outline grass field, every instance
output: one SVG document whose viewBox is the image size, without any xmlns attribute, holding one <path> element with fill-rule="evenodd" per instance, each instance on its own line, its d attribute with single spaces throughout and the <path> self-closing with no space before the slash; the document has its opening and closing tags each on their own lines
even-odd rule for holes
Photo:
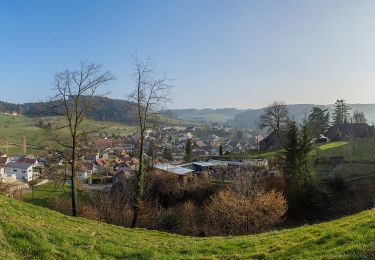
<svg viewBox="0 0 375 260">
<path fill-rule="evenodd" d="M 34 187 L 34 192 L 29 191 L 29 192 L 23 194 L 22 199 L 26 202 L 36 205 L 45 207 L 53 209 L 53 204 L 56 198 L 63 198 L 70 199 L 71 186 L 66 185 L 62 185 L 56 186 L 52 183 L 49 183 Z M 91 203 L 90 192 L 96 192 L 89 190 L 78 190 L 78 201 L 90 204 Z"/>
<path fill-rule="evenodd" d="M 7 259 L 120 259 L 216 259 L 220 258 L 231 259 L 320 259 L 370 259 L 375 257 L 375 209 L 352 216 L 330 222 L 309 226 L 249 236 L 229 237 L 196 238 L 140 229 L 129 229 L 80 218 L 73 218 L 44 208 L 13 200 L 0 195 L 0 259 Z"/>
<path fill-rule="evenodd" d="M 336 142 L 325 144 L 320 146 L 319 156 L 343 156 L 345 160 L 351 160 L 360 162 L 367 161 L 375 161 L 375 138 L 366 138 L 362 139 L 358 139 L 354 141 L 354 145 L 350 142 Z"/>
<path fill-rule="evenodd" d="M 41 145 L 45 145 L 51 143 L 50 138 L 46 132 L 46 131 L 36 126 L 37 123 L 40 118 L 33 118 L 22 116 L 15 116 L 0 114 L 0 152 L 7 153 L 10 155 L 19 155 L 23 154 L 23 136 L 25 137 L 27 145 L 27 153 L 38 155 L 41 153 L 42 149 Z M 117 123 L 87 120 L 85 123 L 84 127 L 88 129 L 99 128 L 101 133 L 109 135 L 115 134 L 118 135 L 123 136 L 131 134 L 135 131 L 135 127 Z M 48 121 L 58 119 L 55 117 L 44 117 L 43 119 Z"/>
</svg>

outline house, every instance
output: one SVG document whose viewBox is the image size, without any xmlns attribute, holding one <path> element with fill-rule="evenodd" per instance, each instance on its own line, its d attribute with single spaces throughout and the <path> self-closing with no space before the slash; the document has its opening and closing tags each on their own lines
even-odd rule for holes
<svg viewBox="0 0 375 260">
<path fill-rule="evenodd" d="M 81 181 L 85 181 L 89 178 L 91 177 L 95 170 L 95 166 L 93 163 L 89 162 L 81 162 L 76 172 L 77 179 Z"/>
<path fill-rule="evenodd" d="M 35 167 L 39 166 L 39 163 L 37 159 L 32 157 L 33 156 L 23 156 L 25 157 L 21 157 L 16 160 L 17 162 L 21 163 L 25 163 L 32 164 L 33 167 Z"/>
<path fill-rule="evenodd" d="M 234 147 L 229 144 L 225 144 L 224 146 L 223 144 L 223 152 L 226 153 L 230 153 L 234 151 Z"/>
<path fill-rule="evenodd" d="M 158 164 L 155 164 L 154 167 L 155 171 L 161 173 L 165 173 L 174 174 L 178 176 L 178 180 L 181 185 L 185 184 L 193 180 L 194 176 L 193 175 L 194 170 L 186 167 L 177 166 L 167 163 L 162 163 Z"/>
<path fill-rule="evenodd" d="M 105 171 L 105 168 L 107 163 L 105 159 L 98 159 L 94 161 L 93 162 L 94 166 L 93 171 L 93 173 L 96 173 Z"/>
<path fill-rule="evenodd" d="M 194 157 L 197 157 L 209 155 L 209 152 L 203 149 L 197 148 L 193 148 L 193 151 L 192 149 Z"/>
<path fill-rule="evenodd" d="M 16 179 L 24 181 L 31 181 L 35 176 L 33 169 L 33 163 L 28 162 L 24 162 L 12 161 L 5 165 L 5 174 L 9 177 L 16 176 Z"/>
<path fill-rule="evenodd" d="M 139 161 L 137 158 L 131 157 L 117 157 L 116 159 L 115 157 L 115 162 L 117 173 L 124 171 L 132 172 L 138 170 L 139 166 Z"/>
<path fill-rule="evenodd" d="M 100 157 L 99 153 L 95 153 L 97 154 L 92 154 L 83 156 L 82 159 L 83 161 L 90 162 L 94 161 L 98 159 L 100 159 Z"/>
<path fill-rule="evenodd" d="M 259 142 L 259 146 L 261 150 L 273 150 L 281 148 L 282 144 L 284 143 L 285 137 L 285 133 L 284 131 L 280 131 L 274 130 L 266 137 Z"/>
<path fill-rule="evenodd" d="M 92 177 L 92 173 L 89 173 L 91 172 L 83 169 L 78 169 L 76 175 L 78 180 L 82 181 L 86 181 L 88 178 Z"/>
<path fill-rule="evenodd" d="M 371 137 L 375 135 L 375 128 L 365 123 L 347 123 L 343 124 L 337 124 L 329 128 L 325 136 L 334 141 L 347 139 L 353 136 L 354 137 L 360 138 Z"/>
<path fill-rule="evenodd" d="M 200 140 L 196 141 L 193 145 L 193 149 L 205 149 L 207 145 L 203 142 L 203 141 Z"/>
</svg>

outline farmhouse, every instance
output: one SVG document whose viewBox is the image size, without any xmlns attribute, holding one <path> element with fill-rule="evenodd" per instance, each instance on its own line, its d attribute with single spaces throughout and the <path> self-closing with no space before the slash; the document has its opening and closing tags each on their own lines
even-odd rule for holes
<svg viewBox="0 0 375 260">
<path fill-rule="evenodd" d="M 337 124 L 331 127 L 327 132 L 326 136 L 330 139 L 335 141 L 338 140 L 342 140 L 350 138 L 352 136 L 359 138 L 371 137 L 375 135 L 375 130 L 373 126 L 369 126 L 368 124 L 364 123 L 346 123 L 344 124 Z"/>
</svg>

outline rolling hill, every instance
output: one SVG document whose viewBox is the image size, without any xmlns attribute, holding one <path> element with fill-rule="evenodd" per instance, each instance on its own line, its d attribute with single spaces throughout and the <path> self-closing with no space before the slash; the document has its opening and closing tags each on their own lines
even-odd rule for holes
<svg viewBox="0 0 375 260">
<path fill-rule="evenodd" d="M 167 121 L 171 122 L 176 121 L 175 123 L 181 124 L 180 119 L 189 124 L 200 123 L 206 124 L 214 122 L 219 123 L 223 123 L 230 122 L 234 127 L 239 128 L 255 129 L 258 118 L 263 113 L 265 108 L 253 109 L 242 109 L 230 108 L 208 109 L 173 109 L 165 111 Z M 98 105 L 93 108 L 88 115 L 90 119 L 98 121 L 108 121 L 132 125 L 136 123 L 135 117 L 136 106 L 133 102 L 122 100 L 103 97 L 97 97 Z M 41 117 L 55 115 L 52 111 L 48 111 L 41 109 L 44 103 L 38 102 L 34 103 L 14 104 L 0 101 L 0 112 L 5 112 L 10 113 L 14 111 L 22 115 L 30 117 Z M 308 115 L 312 107 L 317 106 L 323 108 L 327 108 L 332 115 L 333 109 L 333 105 L 294 104 L 293 104 L 287 106 L 293 119 L 300 121 Z M 375 120 L 375 104 L 350 104 L 351 111 L 359 110 L 365 113 L 370 124 Z"/>
<path fill-rule="evenodd" d="M 6 153 L 12 155 L 18 155 L 23 154 L 23 139 L 24 137 L 27 144 L 27 153 L 31 153 L 35 155 L 38 155 L 45 150 L 45 146 L 51 145 L 51 139 L 45 130 L 37 126 L 38 120 L 50 121 L 59 119 L 56 117 L 32 117 L 20 115 L 16 116 L 0 114 L 0 152 Z M 112 136 L 112 134 L 124 136 L 131 134 L 135 131 L 135 127 L 131 125 L 113 122 L 86 120 L 83 125 L 89 129 L 96 129 L 100 128 L 100 132 L 104 135 Z"/>
<path fill-rule="evenodd" d="M 204 123 L 216 122 L 223 123 L 227 122 L 228 120 L 232 120 L 237 114 L 243 112 L 243 110 L 232 108 L 214 109 L 210 109 L 206 108 L 208 109 L 176 109 L 170 110 L 170 114 L 175 117 L 180 119 L 199 122 Z"/>
<path fill-rule="evenodd" d="M 90 119 L 98 121 L 108 121 L 121 123 L 130 125 L 135 124 L 136 120 L 135 113 L 136 109 L 136 105 L 132 102 L 124 100 L 106 98 L 97 96 L 96 99 L 96 105 L 89 111 L 88 116 Z M 18 104 L 14 104 L 0 101 L 0 112 L 7 113 L 16 112 L 19 114 L 30 117 L 36 117 L 55 116 L 56 112 L 50 109 L 45 109 L 52 107 L 51 102 L 41 102 Z"/>
<path fill-rule="evenodd" d="M 189 237 L 155 231 L 140 229 L 130 229 L 102 223 L 81 218 L 74 218 L 47 209 L 10 199 L 0 195 L 0 259 L 7 259 L 141 259 L 195 259 L 199 258 L 212 259 L 222 258 L 231 259 L 303 259 L 335 259 L 339 258 L 352 259 L 371 259 L 375 257 L 375 209 L 363 212 L 359 214 L 320 224 L 265 233 L 257 235 L 233 237 L 211 237 L 207 238 Z"/>
<path fill-rule="evenodd" d="M 217 122 L 222 123 L 227 122 L 231 122 L 234 127 L 239 128 L 255 129 L 257 120 L 258 120 L 260 115 L 264 112 L 265 108 L 253 109 L 246 109 L 225 108 L 221 109 L 179 109 L 171 110 L 171 113 L 177 118 L 187 120 L 197 121 L 206 123 Z M 295 120 L 300 121 L 308 115 L 312 107 L 317 106 L 329 110 L 331 115 L 333 111 L 333 105 L 324 105 L 302 104 L 287 105 L 291 115 Z M 358 110 L 364 112 L 369 122 L 372 123 L 375 119 L 375 104 L 350 104 L 351 110 L 352 111 Z"/>
</svg>

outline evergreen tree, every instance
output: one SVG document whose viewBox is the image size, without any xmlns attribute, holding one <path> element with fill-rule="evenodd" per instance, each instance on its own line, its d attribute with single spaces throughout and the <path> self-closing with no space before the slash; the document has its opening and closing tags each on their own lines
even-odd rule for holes
<svg viewBox="0 0 375 260">
<path fill-rule="evenodd" d="M 341 124 L 348 123 L 349 121 L 350 115 L 349 110 L 351 109 L 345 102 L 345 100 L 338 100 L 335 102 L 334 109 L 333 118 L 334 124 Z"/>
<path fill-rule="evenodd" d="M 293 122 L 290 122 L 287 129 L 286 138 L 286 144 L 285 144 L 283 153 L 282 153 L 284 161 L 283 169 L 284 171 L 284 176 L 288 179 L 292 179 L 299 175 L 298 158 L 298 147 L 299 143 L 298 136 L 298 127 L 296 122 L 292 121 Z"/>
<path fill-rule="evenodd" d="M 151 140 L 148 146 L 148 149 L 146 154 L 149 156 L 150 156 L 151 160 L 151 166 L 154 162 L 155 154 L 155 143 L 152 141 Z"/>
<path fill-rule="evenodd" d="M 304 122 L 301 127 L 298 127 L 296 123 L 292 121 L 287 130 L 287 141 L 284 147 L 283 157 L 284 161 L 284 175 L 286 179 L 286 193 L 289 207 L 288 211 L 291 216 L 303 219 L 313 219 L 327 208 L 325 201 L 325 193 L 321 190 L 313 172 L 311 156 L 314 147 L 311 137 L 310 128 L 307 122 Z"/>
<path fill-rule="evenodd" d="M 312 180 L 313 174 L 311 164 L 311 153 L 314 148 L 308 123 L 305 121 L 300 128 L 298 126 L 296 122 L 291 122 L 288 127 L 286 135 L 287 139 L 283 154 L 284 164 L 284 174 L 286 178 L 288 183 L 292 186 L 294 185 L 299 186 L 302 184 L 310 182 Z"/>
<path fill-rule="evenodd" d="M 186 143 L 185 150 L 185 161 L 187 162 L 191 162 L 193 159 L 193 145 L 191 139 L 188 139 Z"/>
<path fill-rule="evenodd" d="M 219 147 L 219 154 L 221 157 L 224 153 L 223 151 L 223 147 L 221 144 Z"/>
<path fill-rule="evenodd" d="M 172 161 L 174 160 L 173 155 L 171 151 L 172 150 L 166 147 L 164 147 L 163 152 L 163 158 L 167 159 L 168 161 Z"/>
<path fill-rule="evenodd" d="M 328 109 L 324 109 L 324 110 L 318 107 L 313 107 L 308 118 L 308 124 L 311 130 L 311 134 L 315 137 L 318 138 L 320 134 L 325 134 L 327 131 L 329 127 L 329 123 L 330 115 L 328 111 Z"/>
</svg>

